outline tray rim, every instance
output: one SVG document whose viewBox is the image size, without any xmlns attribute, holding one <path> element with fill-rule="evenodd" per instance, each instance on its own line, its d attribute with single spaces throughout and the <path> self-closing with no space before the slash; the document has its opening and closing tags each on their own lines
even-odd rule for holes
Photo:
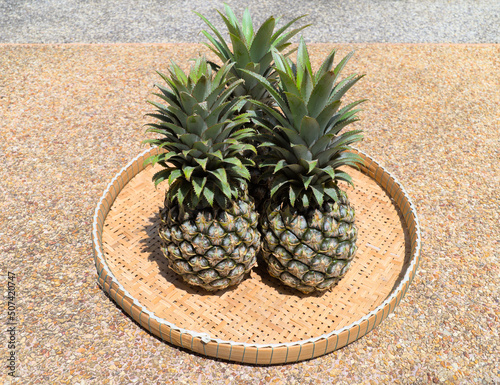
<svg viewBox="0 0 500 385">
<path fill-rule="evenodd" d="M 143 305 L 127 291 L 113 274 L 107 264 L 102 245 L 102 232 L 107 215 L 119 194 L 131 179 L 145 169 L 144 159 L 160 150 L 153 146 L 139 154 L 121 169 L 112 179 L 103 193 L 95 210 L 92 225 L 92 245 L 94 261 L 98 274 L 97 281 L 99 286 L 127 313 L 142 327 L 166 342 L 209 356 L 238 362 L 260 364 L 274 364 L 300 361 L 317 357 L 332 352 L 357 340 L 378 326 L 398 306 L 413 280 L 420 261 L 421 239 L 420 226 L 414 205 L 401 183 L 374 159 L 359 149 L 352 149 L 365 159 L 365 165 L 360 167 L 361 171 L 382 187 L 397 206 L 403 216 L 410 238 L 411 257 L 403 278 L 398 285 L 381 304 L 364 316 L 348 325 L 323 335 L 298 341 L 267 344 L 248 343 L 221 339 L 212 337 L 208 334 L 185 329 L 157 316 Z M 325 344 L 324 352 L 316 347 Z M 328 346 L 335 338 L 335 347 Z M 168 336 L 161 332 L 167 327 Z M 234 358 L 232 354 L 241 355 L 241 358 Z M 381 184 L 385 176 L 385 186 Z M 263 358 L 270 355 L 269 361 Z"/>
</svg>

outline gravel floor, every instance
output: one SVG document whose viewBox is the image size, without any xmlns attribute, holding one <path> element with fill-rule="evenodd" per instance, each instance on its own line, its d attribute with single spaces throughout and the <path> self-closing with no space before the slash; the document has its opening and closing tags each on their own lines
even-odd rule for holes
<svg viewBox="0 0 500 385">
<path fill-rule="evenodd" d="M 164 70 L 172 57 L 184 64 L 204 48 L 192 44 L 152 45 L 0 45 L 0 181 L 0 243 L 3 298 L 2 323 L 6 328 L 8 295 L 7 272 L 15 272 L 17 370 L 18 384 L 270 384 L 433 384 L 500 384 L 500 342 L 498 331 L 500 313 L 499 266 L 500 116 L 500 45 L 390 45 L 382 44 L 336 45 L 343 54 L 356 47 L 357 53 L 345 71 L 368 74 L 351 93 L 352 98 L 368 97 L 359 127 L 366 130 L 366 139 L 359 147 L 374 157 L 401 181 L 416 205 L 423 232 L 421 268 L 401 305 L 373 332 L 337 352 L 306 362 L 268 367 L 255 367 L 219 361 L 192 354 L 159 341 L 132 321 L 97 287 L 90 243 L 91 219 L 99 198 L 112 176 L 142 149 L 144 114 L 151 110 L 145 102 L 157 77 L 154 70 Z M 316 65 L 333 46 L 314 44 L 311 49 Z M 2 338 L 2 362 L 7 359 L 6 339 Z M 9 380 L 4 367 L 0 379 Z"/>
<path fill-rule="evenodd" d="M 208 17 L 219 29 L 222 23 L 215 10 L 223 10 L 223 2 L 229 3 L 237 15 L 241 15 L 245 7 L 249 7 L 255 19 L 260 23 L 271 15 L 282 15 L 286 21 L 299 15 L 309 14 L 305 21 L 314 24 L 303 33 L 307 41 L 344 43 L 369 42 L 410 43 L 500 43 L 500 2 L 496 0 L 455 0 L 451 1 L 429 0 L 347 0 L 343 1 L 311 0 L 294 1 L 291 6 L 290 0 L 275 0 L 271 2 L 259 0 L 168 0 L 91 0 L 27 0 L 21 1 L 5 0 L 0 3 L 0 43 L 138 43 L 200 42 L 199 30 L 205 25 L 191 10 L 195 10 Z"/>
</svg>

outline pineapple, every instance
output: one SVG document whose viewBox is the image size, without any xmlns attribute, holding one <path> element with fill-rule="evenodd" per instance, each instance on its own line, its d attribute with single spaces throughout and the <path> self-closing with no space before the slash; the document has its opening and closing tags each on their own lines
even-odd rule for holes
<svg viewBox="0 0 500 385">
<path fill-rule="evenodd" d="M 248 167 L 253 165 L 253 161 L 242 156 L 243 152 L 257 152 L 253 146 L 242 141 L 255 134 L 253 129 L 242 127 L 248 120 L 247 114 L 240 114 L 241 107 L 246 101 L 240 98 L 232 98 L 232 93 L 244 80 L 238 80 L 228 83 L 228 74 L 234 64 L 225 63 L 214 73 L 205 58 L 198 58 L 187 75 L 173 62 L 171 66 L 170 76 L 160 75 L 169 86 L 156 85 L 161 92 L 153 94 L 164 100 L 166 105 L 153 101 L 149 102 L 157 108 L 157 112 L 149 115 L 157 119 L 156 123 L 149 124 L 147 131 L 163 135 L 158 139 L 150 139 L 143 141 L 157 146 L 165 151 L 147 159 L 145 163 L 160 164 L 163 168 L 152 176 L 156 186 L 163 181 L 168 181 L 169 187 L 165 195 L 165 207 L 160 212 L 161 222 L 159 232 L 162 243 L 162 250 L 169 262 L 169 267 L 190 284 L 212 291 L 226 288 L 239 283 L 256 263 L 256 254 L 260 244 L 260 234 L 257 229 L 258 217 L 253 200 L 247 193 L 249 174 Z"/>
<path fill-rule="evenodd" d="M 351 76 L 337 83 L 338 76 L 352 53 L 347 56 L 332 70 L 335 50 L 329 54 L 318 71 L 313 73 L 307 49 L 302 38 L 297 53 L 297 64 L 275 51 L 273 55 L 280 86 L 276 90 L 264 77 L 247 72 L 261 83 L 272 96 L 279 109 L 275 109 L 259 101 L 252 101 L 278 121 L 277 126 L 263 120 L 258 121 L 267 131 L 265 146 L 269 146 L 270 154 L 259 164 L 265 169 L 264 174 L 270 181 L 270 199 L 261 215 L 264 258 L 268 265 L 269 273 L 284 283 L 305 293 L 330 289 L 345 275 L 356 252 L 357 229 L 354 224 L 355 213 L 345 192 L 341 190 L 340 181 L 352 183 L 351 177 L 339 168 L 347 165 L 356 166 L 363 161 L 361 157 L 349 151 L 350 145 L 362 139 L 361 130 L 355 130 L 339 133 L 344 127 L 357 120 L 355 107 L 364 100 L 356 101 L 340 109 L 341 98 L 362 76 Z"/>
</svg>

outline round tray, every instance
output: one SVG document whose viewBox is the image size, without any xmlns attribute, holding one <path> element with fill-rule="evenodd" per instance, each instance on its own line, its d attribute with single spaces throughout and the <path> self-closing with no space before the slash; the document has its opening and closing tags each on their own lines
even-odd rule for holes
<svg viewBox="0 0 500 385">
<path fill-rule="evenodd" d="M 153 148 L 142 153 L 119 172 L 107 187 L 96 209 L 92 231 L 94 258 L 98 274 L 98 283 L 120 307 L 149 332 L 172 344 L 209 356 L 239 362 L 258 364 L 274 364 L 300 361 L 324 355 L 351 343 L 375 328 L 394 310 L 405 294 L 416 272 L 420 253 L 420 231 L 415 209 L 403 188 L 390 174 L 367 155 L 359 152 L 366 162 L 360 170 L 350 169 L 356 189 L 347 188 L 347 193 L 356 211 L 356 223 L 359 230 L 357 254 L 347 274 L 333 290 L 320 294 L 306 295 L 285 286 L 268 275 L 264 267 L 256 267 L 239 286 L 212 293 L 186 285 L 169 267 L 160 249 L 160 240 L 158 235 L 159 209 L 163 207 L 164 187 L 155 189 L 151 179 L 154 171 L 150 166 L 144 167 L 144 159 L 159 150 Z"/>
</svg>

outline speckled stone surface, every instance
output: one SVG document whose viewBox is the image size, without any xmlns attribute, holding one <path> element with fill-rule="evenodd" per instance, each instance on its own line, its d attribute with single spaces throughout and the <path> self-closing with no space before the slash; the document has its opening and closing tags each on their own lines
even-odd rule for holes
<svg viewBox="0 0 500 385">
<path fill-rule="evenodd" d="M 416 206 L 422 228 L 423 244 L 420 269 L 403 302 L 378 328 L 356 342 L 332 354 L 297 364 L 258 367 L 229 363 L 196 355 L 169 345 L 150 335 L 121 311 L 96 284 L 90 239 L 92 215 L 104 188 L 119 169 L 140 152 L 149 105 L 145 103 L 158 79 L 155 70 L 166 70 L 170 58 L 187 66 L 188 59 L 205 50 L 199 45 L 0 45 L 0 256 L 2 297 L 2 328 L 7 326 L 7 272 L 16 272 L 17 367 L 15 383 L 24 384 L 336 384 L 500 384 L 500 340 L 498 332 L 500 313 L 499 267 L 500 157 L 500 45 L 390 45 L 384 44 L 336 45 L 342 55 L 355 48 L 356 54 L 344 72 L 368 74 L 355 87 L 349 98 L 369 98 L 357 127 L 366 130 L 364 141 L 358 147 L 378 160 L 403 184 Z M 324 58 L 333 45 L 314 44 L 310 48 L 316 65 Z M 4 335 L 0 350 L 2 363 L 9 353 Z M 7 369 L 2 366 L 1 379 L 8 382 Z"/>
<path fill-rule="evenodd" d="M 5 0 L 0 3 L 0 43 L 157 43 L 200 42 L 199 30 L 206 27 L 202 20 L 191 11 L 203 13 L 219 29 L 224 25 L 216 10 L 223 10 L 223 3 L 228 3 L 239 17 L 246 7 L 250 8 L 254 19 L 259 25 L 270 16 L 283 16 L 283 21 L 289 21 L 298 16 L 306 14 L 305 23 L 314 23 L 303 32 L 307 42 L 335 42 L 356 43 L 360 42 L 415 43 L 500 43 L 500 2 L 496 0 L 346 0 L 342 1 L 312 0 L 289 1 L 285 0 L 132 0 L 25 0 L 21 1 Z"/>
</svg>

